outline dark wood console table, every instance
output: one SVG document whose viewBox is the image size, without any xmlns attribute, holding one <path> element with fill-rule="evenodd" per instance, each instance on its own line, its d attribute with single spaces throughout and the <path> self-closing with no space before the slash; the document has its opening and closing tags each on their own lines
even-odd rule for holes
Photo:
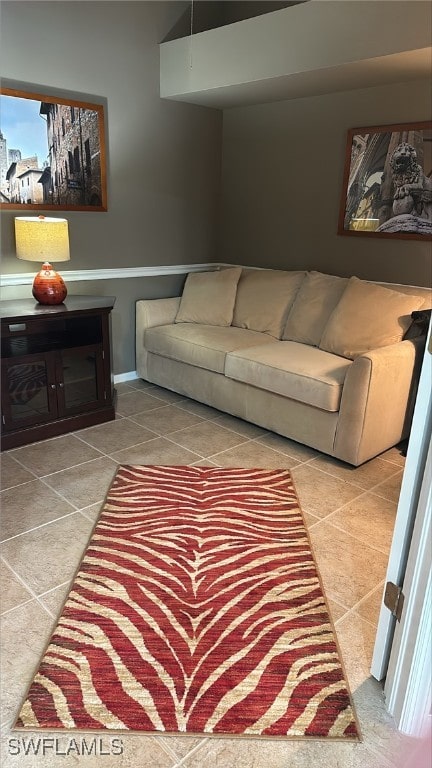
<svg viewBox="0 0 432 768">
<path fill-rule="evenodd" d="M 43 306 L 31 299 L 3 301 L 0 308 L 1 330 L 1 394 L 2 398 L 1 449 L 5 450 L 111 420 L 115 418 L 113 378 L 111 368 L 110 315 L 115 301 L 115 297 L 77 296 L 71 295 L 60 305 Z"/>
</svg>

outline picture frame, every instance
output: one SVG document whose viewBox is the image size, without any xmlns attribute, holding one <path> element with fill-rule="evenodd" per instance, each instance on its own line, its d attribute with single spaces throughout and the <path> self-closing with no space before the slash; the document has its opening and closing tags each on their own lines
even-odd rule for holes
<svg viewBox="0 0 432 768">
<path fill-rule="evenodd" d="M 432 120 L 424 122 L 355 128 L 348 130 L 347 137 L 343 181 L 338 227 L 338 234 L 352 236 L 430 240 L 432 236 Z"/>
<path fill-rule="evenodd" d="M 107 194 L 105 120 L 103 104 L 81 101 L 59 95 L 50 95 L 12 88 L 0 87 L 0 208 L 19 210 L 68 210 L 102 212 L 107 211 Z"/>
</svg>

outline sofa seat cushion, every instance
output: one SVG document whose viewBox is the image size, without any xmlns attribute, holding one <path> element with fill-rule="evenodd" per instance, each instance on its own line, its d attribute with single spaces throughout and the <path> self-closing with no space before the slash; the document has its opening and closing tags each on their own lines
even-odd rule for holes
<svg viewBox="0 0 432 768">
<path fill-rule="evenodd" d="M 352 362 L 346 359 L 313 347 L 290 341 L 279 341 L 274 344 L 227 353 L 225 368 L 226 376 L 256 387 L 332 412 L 338 411 L 345 377 Z"/>
<path fill-rule="evenodd" d="M 276 340 L 267 335 L 245 329 L 185 323 L 175 323 L 177 324 L 152 327 L 145 331 L 144 346 L 150 352 L 175 360 L 219 373 L 224 373 L 226 353 L 251 346 L 277 344 Z"/>
</svg>

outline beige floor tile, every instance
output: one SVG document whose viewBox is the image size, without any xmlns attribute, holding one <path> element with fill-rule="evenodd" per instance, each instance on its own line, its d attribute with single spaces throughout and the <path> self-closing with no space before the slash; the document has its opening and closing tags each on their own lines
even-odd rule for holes
<svg viewBox="0 0 432 768">
<path fill-rule="evenodd" d="M 192 466 L 203 467 L 217 467 L 218 465 L 209 459 L 202 459 L 202 460 L 194 462 Z"/>
<path fill-rule="evenodd" d="M 378 619 L 383 599 L 383 590 L 384 586 L 382 583 L 373 593 L 366 597 L 355 607 L 354 612 L 370 622 L 375 626 L 377 626 Z"/>
<path fill-rule="evenodd" d="M 81 439 L 98 449 L 98 450 L 108 454 L 146 441 L 155 437 L 154 433 L 136 423 L 128 418 L 124 418 L 118 421 L 112 421 L 79 432 Z"/>
<path fill-rule="evenodd" d="M 219 417 L 225 414 L 219 410 L 200 402 L 188 399 L 186 399 L 178 403 L 178 407 L 202 417 L 202 418 L 211 420 Z"/>
<path fill-rule="evenodd" d="M 313 514 L 308 512 L 305 512 L 302 508 L 302 513 L 307 526 L 309 528 L 313 525 L 317 524 L 320 520 L 320 518 Z"/>
<path fill-rule="evenodd" d="M 178 406 L 161 403 L 161 407 L 132 417 L 135 422 L 150 430 L 161 435 L 166 435 L 171 433 L 197 424 L 204 420 L 195 414 L 189 412 L 179 408 Z"/>
<path fill-rule="evenodd" d="M 132 380 L 128 380 L 126 383 L 130 386 L 135 389 L 143 390 L 152 389 L 156 388 L 156 385 L 148 381 L 138 378 Z"/>
<path fill-rule="evenodd" d="M 102 509 L 104 505 L 104 502 L 98 502 L 82 509 L 79 513 L 90 519 L 92 522 L 96 522 Z"/>
<path fill-rule="evenodd" d="M 1 535 L 3 541 L 26 531 L 68 514 L 74 511 L 74 507 L 49 488 L 40 480 L 35 480 L 18 487 L 6 490 L 1 492 L 1 506 L 2 510 L 1 521 Z"/>
<path fill-rule="evenodd" d="M 158 742 L 163 745 L 166 750 L 175 757 L 176 762 L 183 759 L 194 750 L 208 743 L 209 739 L 205 736 L 197 737 L 193 735 L 167 734 L 163 736 L 157 736 L 155 737 Z"/>
<path fill-rule="evenodd" d="M 214 421 L 210 422 L 204 421 L 201 423 L 176 432 L 170 436 L 173 441 L 187 449 L 203 457 L 208 457 L 221 451 L 238 445 L 247 440 L 242 435 L 238 434 L 219 426 Z"/>
<path fill-rule="evenodd" d="M 128 416 L 150 410 L 161 406 L 161 399 L 152 396 L 149 391 L 131 390 L 130 392 L 124 393 L 120 393 L 117 398 L 117 402 L 116 409 L 119 414 L 123 416 Z"/>
<path fill-rule="evenodd" d="M 166 403 L 175 403 L 183 401 L 186 399 L 183 395 L 177 393 L 163 388 L 156 385 L 153 385 L 149 391 L 151 395 Z"/>
<path fill-rule="evenodd" d="M 188 768 L 202 768 L 207 765 L 213 768 L 322 768 L 389 768 L 389 764 L 372 755 L 364 744 L 352 742 L 348 744 L 332 742 L 318 741 L 309 742 L 280 739 L 255 739 L 241 738 L 235 739 L 211 737 L 207 743 L 197 750 L 181 764 Z"/>
<path fill-rule="evenodd" d="M 303 464 L 293 469 L 292 474 L 297 492 L 303 511 L 307 511 L 322 519 L 360 494 L 359 488 L 351 483 L 330 475 L 317 469 L 314 462 L 307 464 Z"/>
<path fill-rule="evenodd" d="M 387 559 L 386 555 L 365 545 L 360 543 L 348 534 L 335 528 L 323 520 L 309 530 L 314 553 L 323 582 L 327 597 L 350 608 L 355 605 L 383 580 L 386 571 Z"/>
<path fill-rule="evenodd" d="M 0 658 L 1 662 L 1 681 L 2 693 L 1 698 L 2 722 L 9 722 L 15 719 L 33 675 L 48 641 L 53 625 L 53 620 L 38 602 L 34 600 L 4 615 L 1 620 L 2 653 Z"/>
<path fill-rule="evenodd" d="M 244 421 L 243 419 L 237 418 L 228 414 L 225 414 L 213 420 L 215 424 L 224 427 L 244 436 L 253 439 L 267 434 L 266 430 L 254 424 Z"/>
<path fill-rule="evenodd" d="M 399 768 L 405 768 L 409 758 L 419 745 L 419 740 L 408 737 L 395 729 L 393 718 L 385 711 L 385 701 L 382 683 L 377 682 L 373 677 L 369 677 L 354 690 L 352 694 L 357 715 L 361 722 L 362 735 L 365 742 L 374 754 L 383 755 L 390 761 Z M 426 768 L 427 763 L 418 762 L 410 765 L 417 768 Z"/>
<path fill-rule="evenodd" d="M 128 382 L 120 382 L 115 384 L 115 388 L 117 395 L 133 392 L 135 388 L 130 386 Z"/>
<path fill-rule="evenodd" d="M 305 462 L 317 456 L 318 452 L 309 447 L 292 440 L 283 437 L 274 433 L 268 433 L 268 434 L 259 439 L 258 442 L 290 456 L 296 459 L 300 462 Z"/>
<path fill-rule="evenodd" d="M 116 463 L 107 456 L 48 476 L 43 481 L 67 499 L 79 509 L 103 500 L 107 493 L 109 485 L 116 471 Z"/>
<path fill-rule="evenodd" d="M 403 472 L 401 469 L 400 471 L 379 485 L 374 488 L 374 492 L 378 495 L 391 500 L 397 503 L 399 499 L 401 486 L 403 476 Z"/>
<path fill-rule="evenodd" d="M 1 561 L 0 566 L 0 581 L 1 585 L 0 592 L 0 612 L 4 613 L 9 610 L 23 604 L 34 597 L 5 564 Z"/>
<path fill-rule="evenodd" d="M 0 474 L 1 490 L 3 490 L 17 486 L 35 479 L 35 476 L 16 461 L 10 453 L 3 453 L 1 456 L 1 470 Z"/>
<path fill-rule="evenodd" d="M 389 461 L 401 467 L 404 467 L 406 461 L 406 457 L 407 456 L 403 455 L 401 447 L 396 446 L 381 454 L 380 457 L 381 459 Z"/>
<path fill-rule="evenodd" d="M 2 544 L 0 549 L 2 557 L 37 596 L 69 580 L 77 568 L 83 554 L 92 529 L 92 523 L 78 513 L 74 514 L 42 527 L 14 538 Z"/>
<path fill-rule="evenodd" d="M 202 457 L 162 437 L 160 437 L 137 446 L 118 452 L 112 454 L 112 458 L 120 464 L 166 465 L 187 465 L 193 463 Z"/>
<path fill-rule="evenodd" d="M 77 464 L 85 462 L 100 456 L 100 452 L 87 445 L 74 435 L 69 434 L 63 436 L 25 446 L 14 450 L 11 455 L 33 472 L 39 477 L 68 468 Z"/>
<path fill-rule="evenodd" d="M 220 466 L 226 467 L 265 468 L 282 468 L 289 469 L 299 463 L 294 459 L 259 443 L 255 441 L 248 441 L 237 447 L 216 454 L 210 457 Z"/>
<path fill-rule="evenodd" d="M 331 618 L 334 623 L 343 617 L 347 613 L 347 609 L 338 603 L 333 600 L 327 599 L 329 607 Z"/>
<path fill-rule="evenodd" d="M 379 458 L 375 458 L 358 467 L 354 467 L 331 457 L 320 455 L 313 460 L 312 464 L 334 476 L 359 486 L 364 489 L 370 490 L 376 485 L 397 472 L 397 468 L 392 464 Z"/>
<path fill-rule="evenodd" d="M 70 592 L 73 582 L 73 578 L 65 583 L 45 593 L 38 597 L 39 601 L 47 610 L 54 619 L 58 620 L 61 614 L 63 606 Z"/>
<path fill-rule="evenodd" d="M 376 629 L 367 621 L 357 616 L 353 613 L 349 613 L 336 622 L 335 626 L 339 645 L 349 684 L 352 692 L 364 683 L 370 676 L 370 669 L 376 633 Z"/>
<path fill-rule="evenodd" d="M 379 497 L 373 493 L 364 493 L 327 517 L 326 522 L 347 532 L 362 542 L 385 553 L 389 551 L 392 538 L 396 513 L 396 506 L 394 502 Z"/>
</svg>

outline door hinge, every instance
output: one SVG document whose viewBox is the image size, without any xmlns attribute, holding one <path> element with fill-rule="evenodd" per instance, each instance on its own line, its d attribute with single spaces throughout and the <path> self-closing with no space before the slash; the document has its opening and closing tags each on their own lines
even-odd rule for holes
<svg viewBox="0 0 432 768">
<path fill-rule="evenodd" d="M 394 617 L 400 622 L 401 618 L 404 601 L 404 595 L 401 588 L 391 582 L 387 582 L 384 597 L 384 604 L 391 612 Z"/>
</svg>

